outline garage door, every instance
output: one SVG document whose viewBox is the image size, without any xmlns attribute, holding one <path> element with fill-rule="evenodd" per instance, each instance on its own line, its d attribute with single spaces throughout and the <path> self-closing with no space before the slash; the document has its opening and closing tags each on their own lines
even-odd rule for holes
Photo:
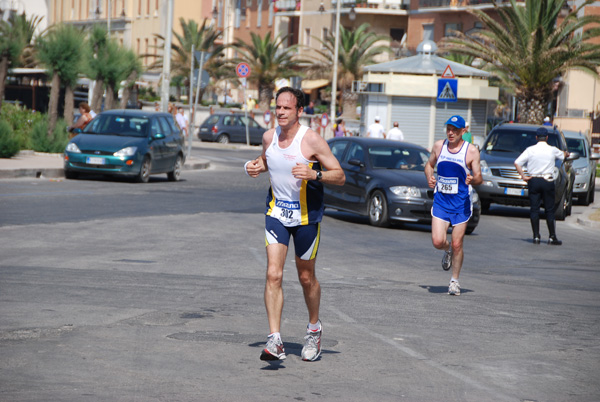
<svg viewBox="0 0 600 402">
<path fill-rule="evenodd" d="M 399 127 L 403 133 L 405 141 L 412 142 L 427 148 L 429 144 L 429 128 L 430 110 L 431 98 L 426 98 L 392 97 L 391 122 L 399 122 Z"/>
</svg>

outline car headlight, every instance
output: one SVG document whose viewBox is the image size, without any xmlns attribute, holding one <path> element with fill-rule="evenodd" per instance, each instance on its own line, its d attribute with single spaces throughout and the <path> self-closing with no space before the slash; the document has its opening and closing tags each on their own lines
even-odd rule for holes
<svg viewBox="0 0 600 402">
<path fill-rule="evenodd" d="M 491 175 L 491 171 L 487 164 L 487 162 L 483 160 L 481 160 L 480 163 L 481 171 L 482 175 Z"/>
<path fill-rule="evenodd" d="M 124 157 L 136 155 L 135 154 L 137 150 L 137 147 L 126 147 L 114 153 L 113 155 L 117 157 Z"/>
<path fill-rule="evenodd" d="M 576 175 L 587 175 L 589 171 L 589 168 L 587 167 L 584 167 L 580 168 L 576 168 L 575 171 Z"/>
<path fill-rule="evenodd" d="M 402 197 L 410 197 L 419 198 L 421 197 L 421 193 L 420 189 L 416 187 L 406 186 L 393 186 L 395 187 L 390 187 L 390 190 L 395 194 Z"/>
<path fill-rule="evenodd" d="M 77 153 L 81 153 L 80 149 L 78 147 L 75 143 L 71 142 L 66 147 L 66 151 L 68 152 Z"/>
</svg>

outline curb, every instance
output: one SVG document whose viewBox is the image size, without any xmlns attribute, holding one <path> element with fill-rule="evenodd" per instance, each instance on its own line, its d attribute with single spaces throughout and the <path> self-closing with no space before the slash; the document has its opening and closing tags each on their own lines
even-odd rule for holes
<svg viewBox="0 0 600 402">
<path fill-rule="evenodd" d="M 0 169 L 0 179 L 6 179 L 27 177 L 32 178 L 64 178 L 64 168 L 22 168 L 20 169 Z M 186 161 L 183 166 L 184 171 L 209 169 L 211 163 L 207 160 L 195 160 L 193 161 Z"/>
</svg>

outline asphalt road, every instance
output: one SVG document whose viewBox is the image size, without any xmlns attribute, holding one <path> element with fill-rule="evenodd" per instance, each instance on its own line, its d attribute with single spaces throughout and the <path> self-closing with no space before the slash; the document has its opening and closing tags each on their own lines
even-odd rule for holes
<svg viewBox="0 0 600 402">
<path fill-rule="evenodd" d="M 184 173 L 182 182 L 172 183 L 159 176 L 146 185 L 99 178 L 79 180 L 11 179 L 0 182 L 0 401 L 398 401 L 599 401 L 600 334 L 600 230 L 577 225 L 575 218 L 585 207 L 574 207 L 574 216 L 557 225 L 564 246 L 532 245 L 526 209 L 493 207 L 465 242 L 466 254 L 461 280 L 463 295 L 454 298 L 446 294 L 449 275 L 440 268 L 441 252 L 432 248 L 428 226 L 411 226 L 382 229 L 369 226 L 365 219 L 330 211 L 324 219 L 317 271 L 323 290 L 321 316 L 324 326 L 323 357 L 315 363 L 301 362 L 300 355 L 307 316 L 290 252 L 284 278 L 285 300 L 282 334 L 289 358 L 282 364 L 269 364 L 258 359 L 268 331 L 262 296 L 265 266 L 263 206 L 268 178 L 250 179 L 241 171 L 242 162 L 259 153 L 255 150 L 203 146 L 193 150 L 211 161 L 211 169 Z"/>
</svg>

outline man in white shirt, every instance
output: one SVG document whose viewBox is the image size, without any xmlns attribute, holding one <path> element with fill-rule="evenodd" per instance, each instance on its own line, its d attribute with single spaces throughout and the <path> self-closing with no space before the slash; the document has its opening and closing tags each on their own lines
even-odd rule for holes
<svg viewBox="0 0 600 402">
<path fill-rule="evenodd" d="M 377 116 L 375 118 L 375 122 L 369 126 L 367 133 L 367 137 L 376 138 L 385 138 L 385 133 L 384 128 L 380 123 L 380 118 L 381 117 Z"/>
<path fill-rule="evenodd" d="M 399 128 L 399 126 L 398 122 L 394 122 L 393 124 L 393 128 L 387 133 L 387 139 L 392 140 L 401 141 L 405 140 L 402 132 Z"/>
<path fill-rule="evenodd" d="M 530 219 L 533 232 L 533 244 L 540 244 L 539 217 L 540 208 L 542 200 L 544 201 L 547 225 L 549 232 L 549 239 L 548 244 L 555 245 L 561 245 L 563 242 L 557 239 L 555 229 L 555 185 L 553 177 L 554 166 L 557 159 L 562 161 L 569 154 L 547 144 L 548 133 L 546 128 L 539 128 L 536 133 L 537 140 L 537 144 L 529 147 L 516 159 L 514 163 L 517 170 L 523 180 L 527 182 L 530 202 Z M 527 173 L 523 171 L 523 166 L 527 166 Z"/>
<path fill-rule="evenodd" d="M 183 131 L 185 137 L 187 137 L 188 133 L 188 118 L 184 115 L 184 111 L 182 107 L 178 107 L 178 114 L 177 112 L 176 119 L 177 123 L 182 131 Z"/>
</svg>

